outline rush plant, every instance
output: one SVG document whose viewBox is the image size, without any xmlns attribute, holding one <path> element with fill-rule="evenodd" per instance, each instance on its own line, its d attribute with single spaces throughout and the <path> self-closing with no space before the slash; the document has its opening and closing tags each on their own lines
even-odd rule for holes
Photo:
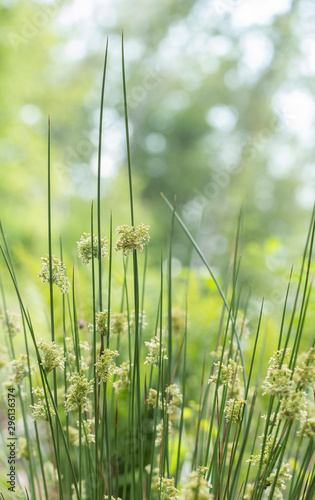
<svg viewBox="0 0 315 500">
<path fill-rule="evenodd" d="M 0 364 L 2 371 L 2 422 L 6 423 L 10 407 L 8 395 L 15 393 L 17 425 L 11 428 L 16 439 L 15 490 L 11 491 L 7 476 L 7 424 L 1 426 L 3 478 L 0 485 L 2 499 L 162 500 L 172 499 L 205 500 L 315 499 L 315 416 L 314 411 L 315 365 L 314 329 L 307 328 L 308 307 L 312 299 L 311 267 L 315 227 L 315 217 L 313 213 L 294 294 L 289 281 L 284 301 L 282 319 L 274 338 L 274 352 L 267 366 L 261 365 L 259 345 L 263 315 L 263 303 L 255 327 L 248 325 L 247 305 L 241 308 L 244 293 L 240 281 L 241 215 L 238 219 L 230 277 L 224 291 L 202 251 L 172 203 L 161 195 L 170 211 L 171 226 L 166 280 L 162 254 L 157 303 L 148 308 L 155 313 L 146 319 L 146 285 L 154 273 L 147 265 L 151 231 L 143 216 L 134 214 L 132 170 L 129 138 L 128 109 L 124 57 L 124 47 L 122 42 L 122 72 L 130 210 L 130 220 L 117 228 L 115 239 L 111 212 L 106 231 L 101 196 L 101 144 L 108 46 L 106 46 L 100 109 L 96 212 L 91 205 L 90 226 L 73 247 L 78 251 L 79 264 L 72 269 L 64 264 L 63 247 L 53 248 L 50 146 L 50 119 L 48 125 L 48 231 L 47 254 L 39 265 L 38 275 L 49 292 L 49 333 L 37 332 L 21 289 L 4 230 L 1 225 L 1 247 L 3 273 L 9 273 L 15 292 L 19 314 L 7 310 L 5 289 L 1 281 L 2 303 L 2 335 Z M 194 350 L 196 335 L 190 320 L 189 296 L 183 309 L 174 306 L 177 282 L 172 273 L 173 235 L 175 223 L 179 225 L 187 237 L 187 242 L 198 255 L 209 276 L 212 288 L 209 292 L 209 306 L 215 291 L 222 309 L 214 326 L 205 323 L 204 332 L 215 331 L 209 344 L 205 334 L 204 345 L 214 345 L 212 352 Z M 85 273 L 89 272 L 90 305 L 88 323 L 79 319 L 78 275 Z M 113 268 L 121 290 L 119 304 L 113 293 Z M 23 335 L 23 347 L 19 353 L 15 338 Z"/>
</svg>

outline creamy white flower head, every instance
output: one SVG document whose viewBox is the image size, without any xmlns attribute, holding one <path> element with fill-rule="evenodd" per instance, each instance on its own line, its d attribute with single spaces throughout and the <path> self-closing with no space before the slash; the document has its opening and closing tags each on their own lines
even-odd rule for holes
<svg viewBox="0 0 315 500">
<path fill-rule="evenodd" d="M 142 223 L 136 227 L 127 225 L 125 224 L 116 228 L 116 232 L 119 237 L 115 247 L 115 251 L 122 250 L 124 256 L 127 256 L 129 251 L 133 251 L 138 250 L 142 251 L 145 245 L 150 241 L 149 230 L 150 226 L 146 226 Z"/>
<path fill-rule="evenodd" d="M 51 279 L 52 283 L 59 287 L 62 293 L 65 294 L 69 293 L 70 289 L 70 284 L 66 275 L 66 269 L 63 263 L 52 254 L 51 259 L 52 274 Z M 49 257 L 46 253 L 46 256 L 42 258 L 43 263 L 41 271 L 38 273 L 38 277 L 40 277 L 43 282 L 50 283 L 50 268 Z"/>
<path fill-rule="evenodd" d="M 93 253 L 92 250 L 92 238 L 90 233 L 83 233 L 79 242 L 78 240 L 77 243 L 79 256 L 84 264 L 88 264 L 92 258 L 98 258 L 99 256 L 98 236 L 93 235 Z M 104 258 L 108 258 L 107 248 L 108 240 L 107 238 L 101 238 L 101 256 Z"/>
</svg>

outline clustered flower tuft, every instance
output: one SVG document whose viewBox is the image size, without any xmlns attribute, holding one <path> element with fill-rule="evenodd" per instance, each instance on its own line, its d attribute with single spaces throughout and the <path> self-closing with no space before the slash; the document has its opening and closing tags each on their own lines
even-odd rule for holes
<svg viewBox="0 0 315 500">
<path fill-rule="evenodd" d="M 13 337 L 20 333 L 22 329 L 21 326 L 21 315 L 17 313 L 15 313 L 11 311 L 6 311 L 0 315 L 0 321 L 3 326 L 8 332 L 11 337 Z"/>
<path fill-rule="evenodd" d="M 153 337 L 148 343 L 146 340 L 145 344 L 148 348 L 148 354 L 145 361 L 145 364 L 147 364 L 158 367 L 160 363 L 160 358 L 161 356 L 162 360 L 167 360 L 168 358 L 166 354 L 166 349 L 162 346 L 158 337 Z"/>
<path fill-rule="evenodd" d="M 70 284 L 66 275 L 66 269 L 64 265 L 59 259 L 52 255 L 51 258 L 52 271 L 52 275 L 51 279 L 52 283 L 59 287 L 62 293 L 65 294 L 69 293 L 70 289 Z M 50 283 L 50 272 L 49 257 L 46 253 L 46 257 L 42 257 L 43 265 L 41 270 L 38 274 L 42 281 L 43 282 Z"/>
<path fill-rule="evenodd" d="M 88 394 L 93 392 L 94 379 L 89 381 L 85 375 L 76 373 L 69 380 L 71 385 L 69 387 L 66 395 L 65 408 L 67 412 L 78 409 L 81 411 L 89 409 L 89 403 Z"/>
<path fill-rule="evenodd" d="M 24 437 L 19 437 L 18 440 L 17 454 L 17 458 L 20 459 L 25 458 L 27 461 L 29 458 L 29 453 L 27 441 Z"/>
<path fill-rule="evenodd" d="M 208 383 L 218 383 L 218 385 L 225 385 L 232 389 L 233 395 L 237 395 L 240 393 L 241 389 L 238 373 L 240 371 L 242 371 L 242 366 L 239 366 L 233 359 L 229 359 L 229 363 L 227 365 L 219 361 L 213 365 L 218 368 L 217 374 L 211 376 Z"/>
<path fill-rule="evenodd" d="M 124 390 L 129 389 L 130 385 L 129 373 L 130 371 L 130 361 L 125 361 L 127 362 L 123 362 L 120 366 L 116 368 L 115 373 L 119 378 L 113 384 L 114 389 L 117 395 L 121 390 Z"/>
<path fill-rule="evenodd" d="M 178 494 L 179 492 L 175 486 L 175 480 L 174 478 L 170 478 L 158 476 L 156 484 L 155 482 L 154 489 L 158 492 L 159 492 L 160 497 L 158 497 L 162 500 L 168 500 L 179 499 Z"/>
<path fill-rule="evenodd" d="M 278 499 L 283 499 L 282 491 L 286 490 L 286 481 L 289 481 L 292 477 L 290 471 L 290 467 L 288 463 L 282 465 L 279 472 L 275 471 L 270 474 L 266 481 L 266 495 L 269 495 L 272 487 L 276 479 L 276 486 L 275 484 L 274 494 L 273 498 Z"/>
<path fill-rule="evenodd" d="M 278 499 L 283 499 L 282 491 L 285 490 L 286 486 L 285 482 L 291 479 L 289 464 L 283 464 L 279 470 L 277 480 L 276 477 L 278 471 L 273 471 L 266 480 L 265 489 L 268 494 L 267 497 L 269 497 L 270 490 L 273 486 L 276 478 L 276 484 L 273 498 Z M 263 453 L 261 444 L 261 452 L 256 455 L 252 455 L 248 462 L 252 462 L 252 465 L 260 466 L 261 458 L 262 460 L 262 464 L 265 465 L 269 462 L 271 456 L 274 452 L 274 450 L 277 444 L 275 438 L 272 434 L 266 435 L 265 446 Z M 244 498 L 247 499 L 251 498 L 251 494 L 253 490 L 253 486 L 249 485 L 248 491 Z M 264 434 L 259 438 L 264 441 Z"/>
<path fill-rule="evenodd" d="M 128 333 L 128 324 L 126 311 L 121 313 L 115 313 L 111 315 L 111 329 L 113 333 L 119 335 L 123 335 Z"/>
<path fill-rule="evenodd" d="M 172 334 L 177 337 L 179 336 L 182 331 L 184 331 L 185 327 L 186 317 L 186 312 L 177 308 L 173 308 L 171 315 L 171 320 Z"/>
<path fill-rule="evenodd" d="M 8 354 L 8 350 L 6 346 L 0 345 L 0 369 L 4 367 L 8 364 L 9 360 Z"/>
<path fill-rule="evenodd" d="M 158 406 L 159 409 L 163 408 L 162 407 L 162 403 L 160 399 L 160 393 L 159 396 L 159 400 L 158 402 L 157 395 L 157 390 L 150 388 L 149 391 L 146 401 L 146 405 L 147 403 L 148 407 L 155 408 Z"/>
<path fill-rule="evenodd" d="M 104 311 L 96 313 L 95 316 L 95 326 L 96 332 L 102 336 L 107 335 L 108 335 L 108 312 L 109 311 L 105 310 Z M 89 328 L 93 329 L 93 325 L 89 324 Z"/>
<path fill-rule="evenodd" d="M 193 500 L 197 498 L 200 500 L 209 500 L 213 499 L 213 495 L 209 491 L 210 488 L 211 490 L 211 486 L 204 477 L 209 468 L 206 467 L 198 467 L 197 471 L 194 471 L 189 474 L 185 482 L 180 498 L 187 500 Z"/>
<path fill-rule="evenodd" d="M 281 419 L 304 421 L 307 416 L 307 411 L 308 403 L 305 391 L 292 391 L 289 396 L 281 399 L 280 410 L 278 414 L 278 418 Z"/>
<path fill-rule="evenodd" d="M 18 385 L 22 384 L 23 379 L 29 375 L 28 359 L 26 354 L 21 354 L 19 358 L 15 359 L 10 362 L 10 366 L 13 372 L 10 378 L 10 382 L 14 383 Z"/>
<path fill-rule="evenodd" d="M 156 425 L 156 434 L 155 445 L 156 447 L 160 447 L 161 445 L 162 439 L 164 432 L 164 423 L 163 419 L 162 419 L 159 424 Z M 173 433 L 173 427 L 172 422 L 170 419 L 168 422 L 168 426 L 167 430 L 168 434 L 169 435 Z"/>
<path fill-rule="evenodd" d="M 116 232 L 119 237 L 115 247 L 115 251 L 122 250 L 124 256 L 127 256 L 129 251 L 133 251 L 138 250 L 142 251 L 145 245 L 150 241 L 149 230 L 150 226 L 146 226 L 142 223 L 136 227 L 127 225 L 125 224 L 116 228 Z"/>
<path fill-rule="evenodd" d="M 261 387 L 264 389 L 263 395 L 266 394 L 274 396 L 282 397 L 286 397 L 291 393 L 293 384 L 292 377 L 292 370 L 289 369 L 287 363 L 284 362 L 289 356 L 290 349 L 286 349 L 286 352 L 284 352 L 284 348 L 275 352 L 273 357 L 269 361 L 269 366 L 266 378 Z"/>
<path fill-rule="evenodd" d="M 44 354 L 41 359 L 42 359 L 41 365 L 42 365 L 47 373 L 51 371 L 56 368 L 64 369 L 66 359 L 63 356 L 63 350 L 57 346 L 55 342 L 45 342 L 41 339 L 37 344 L 38 348 L 44 352 Z"/>
<path fill-rule="evenodd" d="M 81 444 L 86 446 L 87 442 L 95 442 L 95 435 L 92 433 L 91 428 L 93 421 L 89 419 L 82 421 L 82 435 Z M 69 441 L 70 445 L 80 446 L 78 445 L 80 444 L 79 437 L 80 437 L 79 430 L 79 422 L 78 420 L 77 425 L 78 429 L 68 425 Z M 63 429 L 66 430 L 66 427 Z"/>
<path fill-rule="evenodd" d="M 98 240 L 98 236 L 93 235 L 93 256 L 92 253 L 92 240 L 91 233 L 83 233 L 79 242 L 78 240 L 77 243 L 79 256 L 84 264 L 88 264 L 92 258 L 98 258 L 99 254 Z M 101 256 L 104 258 L 108 258 L 107 248 L 108 238 L 101 238 Z"/>
<path fill-rule="evenodd" d="M 109 349 L 105 349 L 100 357 L 98 361 L 95 365 L 96 369 L 96 374 L 100 381 L 99 383 L 109 381 L 111 377 L 116 371 L 117 368 L 115 362 L 113 361 L 113 357 L 118 357 L 119 355 L 118 351 L 112 351 Z"/>
<path fill-rule="evenodd" d="M 295 382 L 299 384 L 303 387 L 306 386 L 315 391 L 315 347 L 312 347 L 307 353 L 303 353 L 298 359 L 297 365 L 295 368 L 293 378 Z"/>
<path fill-rule="evenodd" d="M 167 412 L 172 420 L 175 416 L 177 411 L 177 408 L 180 408 L 183 400 L 183 397 L 177 385 L 176 384 L 172 384 L 166 388 L 167 400 Z"/>
<path fill-rule="evenodd" d="M 232 398 L 231 399 L 227 401 L 224 411 L 226 416 L 226 420 L 229 421 L 236 422 L 240 417 L 242 410 L 244 406 L 247 402 L 244 400 Z"/>
<path fill-rule="evenodd" d="M 49 413 L 51 416 L 55 416 L 55 412 L 53 408 L 52 409 L 50 405 L 47 407 L 44 391 L 42 388 L 38 387 L 37 388 L 33 388 L 32 393 L 38 397 L 38 403 L 30 406 L 32 410 L 32 416 L 33 420 L 41 420 L 48 421 L 49 419 Z"/>
</svg>

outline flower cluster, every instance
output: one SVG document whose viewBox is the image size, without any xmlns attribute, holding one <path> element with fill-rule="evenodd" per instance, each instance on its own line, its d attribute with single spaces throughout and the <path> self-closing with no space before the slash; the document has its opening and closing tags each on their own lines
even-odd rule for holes
<svg viewBox="0 0 315 500">
<path fill-rule="evenodd" d="M 237 332 L 242 339 L 247 339 L 250 334 L 250 331 L 248 326 L 249 322 L 248 318 L 244 316 L 243 312 L 238 312 L 237 319 L 236 317 L 235 324 L 235 328 Z M 228 335 L 231 335 L 234 331 L 232 320 L 230 318 L 228 326 Z"/>
<path fill-rule="evenodd" d="M 307 415 L 305 419 L 302 421 L 300 431 L 296 434 L 299 436 L 309 437 L 313 439 L 315 439 L 315 417 L 310 415 Z"/>
<path fill-rule="evenodd" d="M 138 319 L 138 323 L 140 328 L 144 328 L 147 326 L 146 317 L 145 311 L 139 311 Z M 132 328 L 135 328 L 136 320 L 135 310 L 132 310 L 130 314 L 129 322 L 129 326 Z"/>
<path fill-rule="evenodd" d="M 114 389 L 117 395 L 121 390 L 129 389 L 130 383 L 129 373 L 130 371 L 130 361 L 125 361 L 127 362 L 123 362 L 120 366 L 116 368 L 115 373 L 118 377 L 118 378 L 113 384 Z"/>
<path fill-rule="evenodd" d="M 90 233 L 83 233 L 80 239 L 77 243 L 79 256 L 84 264 L 88 264 L 92 258 L 98 258 L 99 254 L 98 240 L 98 236 L 93 235 L 93 253 L 92 250 L 92 238 Z M 108 258 L 107 248 L 108 238 L 101 238 L 101 256 L 104 258 Z"/>
<path fill-rule="evenodd" d="M 300 388 L 309 387 L 312 391 L 315 386 L 315 349 L 311 348 L 307 353 L 301 355 L 295 368 L 294 372 L 290 369 L 285 361 L 288 359 L 290 350 L 288 348 L 284 353 L 284 349 L 275 352 L 269 362 L 269 366 L 266 378 L 262 386 L 264 390 L 263 394 L 268 394 L 276 396 L 280 401 L 280 408 L 277 417 L 278 419 L 293 420 L 299 421 L 301 424 L 299 435 L 312 437 L 314 434 L 314 425 L 313 410 L 310 402 L 307 397 L 307 393 Z M 297 384 L 295 388 L 294 383 Z"/>
<path fill-rule="evenodd" d="M 278 499 L 283 499 L 282 491 L 286 490 L 286 481 L 289 481 L 292 477 L 290 471 L 290 467 L 288 463 L 282 465 L 279 471 L 275 471 L 270 474 L 266 481 L 266 495 L 269 495 L 275 481 L 276 481 L 273 498 Z"/>
<path fill-rule="evenodd" d="M 46 257 L 42 257 L 43 265 L 41 270 L 38 274 L 42 281 L 43 282 L 50 283 L 51 280 L 53 284 L 59 287 L 62 293 L 65 294 L 69 293 L 70 289 L 70 284 L 66 275 L 66 269 L 60 260 L 53 255 L 51 257 L 52 276 L 50 278 L 50 270 L 49 257 L 46 253 Z"/>
<path fill-rule="evenodd" d="M 302 386 L 310 387 L 315 392 L 315 347 L 312 347 L 307 353 L 303 353 L 299 358 L 296 368 L 295 368 L 293 377 L 294 381 Z"/>
<path fill-rule="evenodd" d="M 86 490 L 86 484 L 85 480 L 83 480 L 77 482 L 77 488 L 82 490 L 81 491 L 80 499 L 83 500 L 87 500 L 88 498 Z M 74 484 L 72 484 L 71 489 L 72 489 L 72 493 L 71 500 L 77 500 L 78 496 L 77 498 L 76 490 Z M 81 485 L 81 488 L 80 487 Z"/>
<path fill-rule="evenodd" d="M 179 499 L 178 494 L 179 492 L 175 486 L 175 482 L 174 478 L 170 478 L 158 476 L 156 484 L 155 482 L 154 488 L 158 493 L 159 491 L 159 498 L 162 500 L 168 500 Z"/>
<path fill-rule="evenodd" d="M 114 334 L 123 335 L 128 333 L 128 324 L 126 311 L 122 313 L 115 313 L 111 315 L 111 329 Z"/>
<path fill-rule="evenodd" d="M 94 380 L 89 381 L 84 374 L 75 373 L 70 379 L 70 387 L 69 387 L 66 395 L 65 408 L 67 412 L 78 409 L 81 411 L 88 409 L 89 403 L 88 394 L 94 391 L 93 390 Z"/>
<path fill-rule="evenodd" d="M 160 423 L 156 425 L 156 434 L 155 445 L 156 447 L 160 447 L 162 440 L 162 439 L 164 432 L 164 423 L 163 418 Z M 172 434 L 173 432 L 173 426 L 171 420 L 169 420 L 168 425 L 168 430 L 167 428 L 168 435 Z"/>
<path fill-rule="evenodd" d="M 239 399 L 231 398 L 231 399 L 227 401 L 224 411 L 226 416 L 226 420 L 229 421 L 236 422 L 240 417 L 243 408 L 246 403 L 246 401 Z"/>
<path fill-rule="evenodd" d="M 149 230 L 149 226 L 145 226 L 141 223 L 140 225 L 136 227 L 127 225 L 125 224 L 116 228 L 116 232 L 119 237 L 115 247 L 115 251 L 122 250 L 124 256 L 127 256 L 129 251 L 133 251 L 138 250 L 142 251 L 145 244 L 146 244 L 150 241 Z"/>
<path fill-rule="evenodd" d="M 242 367 L 237 364 L 234 360 L 230 359 L 227 365 L 219 361 L 213 365 L 218 368 L 217 374 L 211 376 L 208 383 L 218 383 L 218 385 L 225 385 L 232 389 L 233 394 L 236 395 L 239 393 L 241 388 L 239 379 L 238 374 L 239 371 L 242 371 Z"/>
<path fill-rule="evenodd" d="M 112 351 L 109 349 L 105 349 L 100 357 L 98 361 L 95 365 L 96 369 L 96 374 L 100 381 L 99 383 L 109 381 L 111 377 L 116 371 L 116 365 L 114 361 L 113 362 L 113 357 L 118 357 L 119 355 L 118 351 Z"/>
<path fill-rule="evenodd" d="M 197 471 L 191 472 L 185 482 L 183 489 L 182 489 L 180 498 L 187 500 L 193 500 L 197 498 L 200 500 L 209 500 L 213 499 L 213 495 L 208 491 L 211 487 L 205 478 L 205 475 L 208 470 L 208 467 L 198 467 Z"/>
<path fill-rule="evenodd" d="M 17 360 L 13 360 L 10 362 L 10 366 L 13 372 L 10 378 L 10 381 L 15 384 L 20 385 L 25 377 L 27 377 L 29 374 L 28 359 L 26 354 L 21 354 L 19 358 Z"/>
<path fill-rule="evenodd" d="M 295 420 L 303 422 L 307 416 L 307 412 L 308 402 L 306 397 L 306 393 L 303 391 L 292 391 L 288 396 L 281 399 L 280 410 L 278 414 L 279 419 Z"/>
<path fill-rule="evenodd" d="M 11 337 L 13 337 L 20 333 L 22 329 L 21 326 L 21 315 L 17 313 L 15 313 L 11 311 L 7 311 L 3 313 L 2 313 L 0 317 L 0 321 L 3 326 L 8 332 Z"/>
<path fill-rule="evenodd" d="M 186 312 L 176 308 L 172 310 L 171 316 L 171 320 L 172 334 L 177 337 L 183 332 L 185 328 L 186 316 Z"/>
<path fill-rule="evenodd" d="M 183 398 L 183 397 L 177 385 L 176 384 L 172 384 L 166 388 L 167 402 L 167 412 L 172 420 L 175 416 L 177 411 L 177 408 L 180 408 L 182 404 Z"/>
<path fill-rule="evenodd" d="M 96 332 L 102 336 L 108 334 L 108 312 L 109 311 L 105 310 L 104 311 L 96 313 L 95 316 L 95 326 Z M 89 324 L 89 328 L 93 328 L 93 324 Z"/>
<path fill-rule="evenodd" d="M 18 440 L 17 454 L 17 458 L 20 459 L 25 458 L 27 461 L 29 458 L 29 453 L 27 441 L 24 437 L 19 437 Z"/>
<path fill-rule="evenodd" d="M 262 464 L 265 465 L 269 462 L 270 458 L 274 451 L 274 449 L 277 444 L 273 435 L 270 434 L 266 436 L 264 452 L 261 445 L 261 452 L 258 454 L 253 456 L 247 461 L 252 463 L 252 465 L 260 466 L 261 458 L 262 460 Z M 274 498 L 279 499 L 283 499 L 282 491 L 286 489 L 285 481 L 291 480 L 291 475 L 289 469 L 289 464 L 285 464 L 281 466 L 276 482 L 274 493 Z M 270 489 L 273 485 L 277 475 L 276 471 L 273 471 L 266 480 L 265 488 L 268 493 L 267 497 L 269 497 Z M 251 495 L 253 491 L 253 485 L 249 485 L 247 493 L 244 498 L 247 499 L 251 498 Z M 264 441 L 264 434 L 259 438 Z"/>
<path fill-rule="evenodd" d="M 147 364 L 158 367 L 160 363 L 160 358 L 163 360 L 167 360 L 168 358 L 166 354 L 166 349 L 162 346 L 158 337 L 153 337 L 148 343 L 146 340 L 145 344 L 148 348 L 148 354 L 145 361 L 145 364 Z"/>
<path fill-rule="evenodd" d="M 266 394 L 280 397 L 286 397 L 291 393 L 293 384 L 292 377 L 292 371 L 288 367 L 287 363 L 283 362 L 289 357 L 289 348 L 284 353 L 284 348 L 275 352 L 273 357 L 269 361 L 269 365 L 267 375 L 265 380 L 262 385 L 263 390 L 264 390 L 263 394 Z"/>
<path fill-rule="evenodd" d="M 70 371 L 75 371 L 76 369 L 76 355 L 74 351 L 73 340 L 71 337 L 65 337 L 65 341 L 67 354 L 67 361 L 69 368 L 70 366 Z M 90 351 L 90 347 L 88 343 L 84 341 L 80 341 L 79 343 L 80 351 L 81 357 L 80 355 L 79 363 L 80 373 L 87 370 L 88 369 L 88 365 L 86 360 L 82 355 L 82 350 L 86 351 Z"/>
<path fill-rule="evenodd" d="M 159 400 L 158 402 L 157 394 L 158 394 L 156 390 L 150 387 L 149 392 L 146 401 L 146 405 L 147 403 L 148 407 L 155 408 L 158 406 L 159 410 L 160 409 L 162 408 L 162 404 L 159 393 Z"/>
<path fill-rule="evenodd" d="M 8 352 L 8 350 L 6 346 L 0 345 L 0 369 L 7 365 L 9 361 Z"/>
<path fill-rule="evenodd" d="M 42 364 L 47 374 L 51 371 L 56 368 L 64 369 L 65 362 L 66 360 L 63 356 L 63 350 L 57 346 L 55 342 L 45 342 L 41 339 L 37 344 L 38 348 L 43 351 L 44 354 L 41 359 L 42 359 L 41 366 Z"/>
<path fill-rule="evenodd" d="M 32 416 L 33 420 L 41 420 L 48 421 L 49 419 L 49 412 L 51 416 L 52 416 L 56 415 L 54 410 L 50 405 L 47 407 L 44 391 L 42 388 L 38 387 L 37 388 L 33 388 L 32 393 L 38 397 L 38 403 L 30 406 L 32 410 Z"/>
<path fill-rule="evenodd" d="M 92 433 L 91 428 L 93 421 L 89 419 L 82 421 L 82 437 L 81 444 L 86 446 L 87 442 L 95 442 L 95 435 Z M 69 443 L 72 445 L 79 446 L 80 442 L 79 441 L 79 429 L 77 429 L 71 426 L 68 427 L 69 437 Z M 77 423 L 77 427 L 79 428 L 79 420 Z M 63 429 L 66 430 L 66 428 Z"/>
</svg>

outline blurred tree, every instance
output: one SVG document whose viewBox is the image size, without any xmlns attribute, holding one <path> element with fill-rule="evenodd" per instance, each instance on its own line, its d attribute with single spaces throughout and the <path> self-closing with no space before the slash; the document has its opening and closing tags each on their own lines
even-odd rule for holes
<svg viewBox="0 0 315 500">
<path fill-rule="evenodd" d="M 121 74 L 120 27 L 124 27 L 133 166 L 138 200 L 137 222 L 153 223 L 151 248 L 158 262 L 160 245 L 170 225 L 170 215 L 159 194 L 162 190 L 171 200 L 176 193 L 178 210 L 194 233 L 199 226 L 198 239 L 210 262 L 224 272 L 239 209 L 242 204 L 246 214 L 244 247 L 245 279 L 250 282 L 255 281 L 261 292 L 271 293 L 275 281 L 265 279 L 266 268 L 272 276 L 274 269 L 266 252 L 268 238 L 279 238 L 278 258 L 285 273 L 300 252 L 314 198 L 315 186 L 313 143 L 315 108 L 312 93 L 315 68 L 314 11 L 309 0 L 268 2 L 263 6 L 257 1 L 163 1 L 154 3 L 145 1 L 54 1 L 1 1 L 0 3 L 2 25 L 1 32 L 1 77 L 0 157 L 2 169 L 1 212 L 5 226 L 10 226 L 11 240 L 39 253 L 44 251 L 46 178 L 46 120 L 48 112 L 52 113 L 52 135 L 54 183 L 54 212 L 55 226 L 69 247 L 89 225 L 89 202 L 95 195 L 97 136 L 101 77 L 105 39 L 109 36 L 109 54 L 104 116 L 103 161 L 104 227 L 107 222 L 108 208 L 113 208 L 115 223 L 125 222 L 128 214 Z M 181 231 L 176 232 L 175 253 L 184 265 L 191 255 Z"/>
</svg>

